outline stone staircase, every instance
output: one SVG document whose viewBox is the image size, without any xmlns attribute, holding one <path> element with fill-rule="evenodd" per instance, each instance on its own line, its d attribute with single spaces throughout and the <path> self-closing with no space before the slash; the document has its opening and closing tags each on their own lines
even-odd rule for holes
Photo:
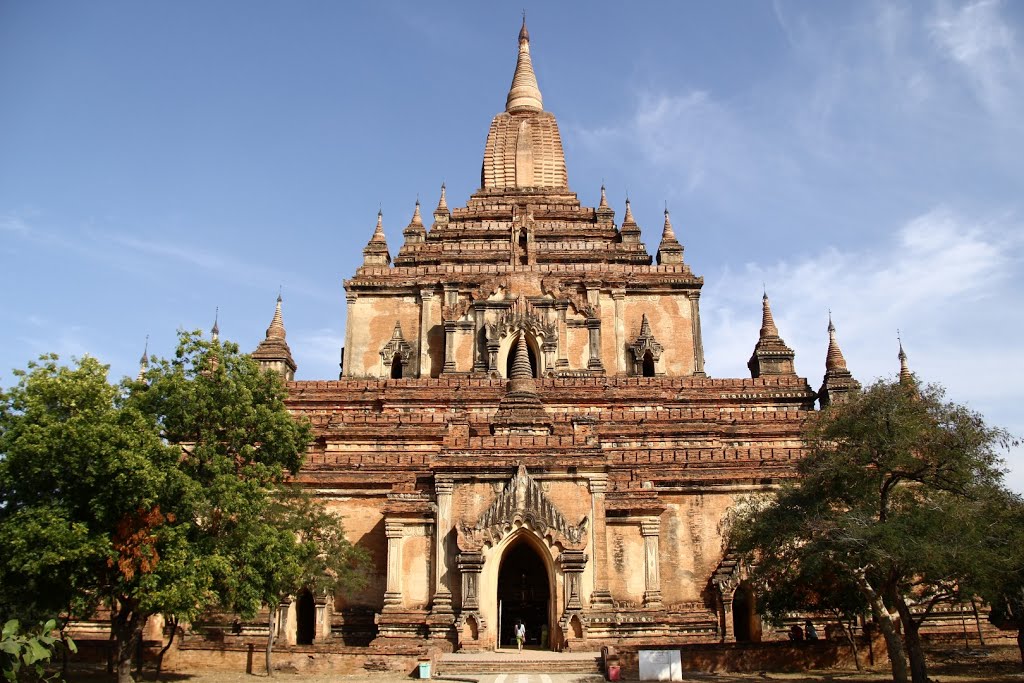
<svg viewBox="0 0 1024 683">
<path fill-rule="evenodd" d="M 590 677 L 595 681 L 603 680 L 600 657 L 599 652 L 583 652 L 563 653 L 535 650 L 526 650 L 521 653 L 514 650 L 500 650 L 492 652 L 466 653 L 445 653 L 437 662 L 437 675 L 442 676 L 469 676 L 477 674 L 524 673 L 544 673 L 575 674 Z"/>
</svg>

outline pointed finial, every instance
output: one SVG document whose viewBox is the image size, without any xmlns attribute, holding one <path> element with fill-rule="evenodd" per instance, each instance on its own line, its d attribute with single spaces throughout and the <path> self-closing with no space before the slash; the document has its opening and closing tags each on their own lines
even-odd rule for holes
<svg viewBox="0 0 1024 683">
<path fill-rule="evenodd" d="M 285 328 L 283 323 L 282 312 L 282 298 L 279 292 L 276 303 L 275 312 L 269 327 L 266 332 L 266 339 L 277 339 L 284 340 L 286 336 Z"/>
<path fill-rule="evenodd" d="M 651 337 L 652 333 L 647 315 L 645 312 L 642 316 L 641 327 L 639 336 L 642 338 L 645 337 Z"/>
<path fill-rule="evenodd" d="M 664 212 L 664 223 L 662 240 L 676 240 L 673 227 L 670 220 L 670 215 L 667 206 L 667 201 Z"/>
<path fill-rule="evenodd" d="M 446 199 L 446 186 L 445 182 L 442 182 L 439 202 L 436 211 L 439 212 L 448 212 L 448 207 Z"/>
<path fill-rule="evenodd" d="M 410 226 L 423 226 L 423 223 L 420 210 L 420 202 L 418 196 L 417 197 L 414 209 L 414 213 L 410 222 Z"/>
<path fill-rule="evenodd" d="M 136 381 L 141 382 L 145 381 L 145 375 L 149 368 L 148 343 L 149 336 L 147 333 L 145 340 L 144 351 L 140 359 L 140 365 L 139 372 L 136 378 Z"/>
<path fill-rule="evenodd" d="M 635 222 L 631 209 L 631 203 L 627 194 L 625 202 L 625 211 L 623 221 L 624 224 L 628 222 Z"/>
<path fill-rule="evenodd" d="M 847 365 L 836 338 L 836 330 L 831 317 L 831 312 L 829 309 L 829 320 L 827 329 L 829 336 L 829 343 L 826 358 L 826 371 L 841 370 L 847 370 Z"/>
<path fill-rule="evenodd" d="M 913 384 L 913 375 L 909 368 L 907 355 L 902 346 L 902 342 L 899 329 L 897 331 L 897 336 L 899 348 L 898 358 L 900 362 L 899 382 L 904 385 Z"/>
<path fill-rule="evenodd" d="M 768 296 L 765 290 L 762 300 L 763 313 L 762 318 L 762 324 L 760 332 L 760 336 L 762 339 L 770 336 L 775 337 L 779 336 L 778 330 L 774 322 Z"/>
<path fill-rule="evenodd" d="M 599 208 L 607 208 L 608 206 L 605 187 L 603 180 L 602 182 L 600 192 L 600 197 Z"/>
<path fill-rule="evenodd" d="M 532 112 L 539 112 L 543 110 L 542 98 L 534 71 L 532 66 L 529 37 L 524 16 L 522 27 L 519 36 L 519 50 L 516 68 L 511 86 L 506 101 L 506 109 L 507 113 Z"/>
<path fill-rule="evenodd" d="M 219 340 L 219 306 L 215 308 L 215 320 L 212 328 L 211 329 L 211 338 L 214 342 Z"/>
<path fill-rule="evenodd" d="M 527 345 L 524 331 L 520 333 L 517 343 L 512 371 L 510 379 L 514 380 L 521 379 L 533 379 L 533 374 L 529 360 Z"/>
</svg>

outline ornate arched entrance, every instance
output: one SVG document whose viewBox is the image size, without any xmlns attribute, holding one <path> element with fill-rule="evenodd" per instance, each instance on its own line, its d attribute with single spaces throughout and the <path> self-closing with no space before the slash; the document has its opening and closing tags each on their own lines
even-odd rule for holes
<svg viewBox="0 0 1024 683">
<path fill-rule="evenodd" d="M 461 523 L 458 527 L 458 565 L 462 586 L 462 604 L 457 626 L 460 648 L 483 649 L 509 645 L 515 618 L 523 618 L 529 641 L 542 647 L 560 648 L 572 640 L 585 637 L 586 619 L 581 611 L 581 579 L 587 560 L 586 553 L 588 520 L 585 516 L 577 525 L 570 525 L 538 485 L 521 464 L 513 478 L 474 524 Z M 541 630 L 546 624 L 548 629 L 546 640 Z"/>
<path fill-rule="evenodd" d="M 514 646 L 514 626 L 521 621 L 525 625 L 527 645 L 545 648 L 550 647 L 550 627 L 552 607 L 552 581 L 545 561 L 525 534 L 519 534 L 507 547 L 500 560 L 497 584 L 499 647 Z"/>
</svg>

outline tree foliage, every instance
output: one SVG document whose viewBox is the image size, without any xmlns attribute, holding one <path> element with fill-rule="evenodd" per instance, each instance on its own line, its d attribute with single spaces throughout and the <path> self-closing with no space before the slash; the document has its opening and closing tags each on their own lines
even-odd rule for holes
<svg viewBox="0 0 1024 683">
<path fill-rule="evenodd" d="M 907 680 L 906 655 L 914 683 L 927 681 L 926 665 L 918 636 L 919 626 L 939 601 L 973 594 L 998 562 L 1000 528 L 991 524 L 990 500 L 1001 488 L 999 449 L 1010 441 L 1006 433 L 987 425 L 981 416 L 963 406 L 945 401 L 942 389 L 879 381 L 844 404 L 833 405 L 808 420 L 804 436 L 809 453 L 799 465 L 799 478 L 767 499 L 739 509 L 732 523 L 730 542 L 754 564 L 754 579 L 765 587 L 768 610 L 794 607 L 813 609 L 846 601 L 853 586 L 858 596 L 847 607 L 868 606 L 886 637 L 895 681 Z M 902 625 L 903 640 L 898 637 L 895 621 Z"/>
<path fill-rule="evenodd" d="M 66 368 L 54 355 L 17 372 L 18 384 L 0 395 L 0 598 L 0 617 L 33 619 L 62 613 L 89 618 L 101 604 L 110 607 L 116 639 L 119 681 L 129 681 L 131 660 L 147 618 L 156 614 L 187 622 L 214 604 L 252 612 L 276 590 L 275 600 L 298 584 L 318 585 L 317 569 L 326 570 L 335 557 L 348 559 L 333 586 L 343 586 L 357 573 L 354 555 L 336 518 L 325 519 L 314 505 L 284 494 L 283 482 L 300 468 L 312 429 L 286 411 L 284 383 L 230 343 L 203 341 L 197 333 L 182 333 L 174 358 L 154 360 L 142 381 L 107 382 L 107 368 L 89 356 Z M 302 553 L 307 546 L 321 553 Z M 337 554 L 323 558 L 325 548 Z"/>
<path fill-rule="evenodd" d="M 69 638 L 63 641 L 52 634 L 56 627 L 56 620 L 52 619 L 28 632 L 23 631 L 18 620 L 12 619 L 4 624 L 0 638 L 0 672 L 8 683 L 28 683 L 36 681 L 59 680 L 58 675 L 46 676 L 46 665 L 51 659 L 59 647 L 67 647 L 72 652 L 76 651 L 76 644 Z"/>
</svg>

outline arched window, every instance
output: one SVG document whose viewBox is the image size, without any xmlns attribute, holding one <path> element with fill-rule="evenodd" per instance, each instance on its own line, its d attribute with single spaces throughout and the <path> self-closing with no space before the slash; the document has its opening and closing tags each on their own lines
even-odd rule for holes
<svg viewBox="0 0 1024 683">
<path fill-rule="evenodd" d="M 520 258 L 520 263 L 523 265 L 528 265 L 528 231 L 524 229 L 520 231 L 518 243 L 518 247 Z"/>
<path fill-rule="evenodd" d="M 642 365 L 642 376 L 647 377 L 655 377 L 655 361 L 652 353 L 649 349 L 644 355 Z"/>
<path fill-rule="evenodd" d="M 390 377 L 393 379 L 401 379 L 403 375 L 403 366 L 402 361 L 400 355 L 396 354 L 393 358 L 391 369 Z"/>
</svg>

